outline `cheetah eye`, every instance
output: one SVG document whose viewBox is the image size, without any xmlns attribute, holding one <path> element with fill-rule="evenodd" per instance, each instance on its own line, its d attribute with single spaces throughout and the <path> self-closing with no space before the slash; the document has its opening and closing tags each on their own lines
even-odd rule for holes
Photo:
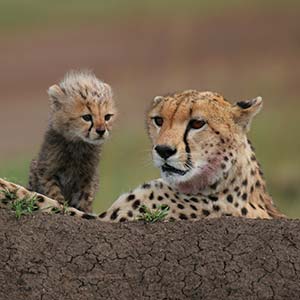
<svg viewBox="0 0 300 300">
<path fill-rule="evenodd" d="M 109 121 L 113 115 L 114 114 L 106 114 L 104 117 L 105 121 Z"/>
<path fill-rule="evenodd" d="M 92 115 L 88 114 L 87 115 L 83 115 L 82 118 L 83 120 L 87 122 L 91 122 L 92 120 Z"/>
<path fill-rule="evenodd" d="M 207 123 L 203 120 L 199 120 L 195 119 L 193 121 L 192 119 L 189 123 L 189 127 L 193 129 L 200 129 Z"/>
<path fill-rule="evenodd" d="M 152 119 L 156 126 L 161 127 L 162 126 L 164 121 L 162 117 L 156 116 L 157 117 L 153 117 Z"/>
</svg>

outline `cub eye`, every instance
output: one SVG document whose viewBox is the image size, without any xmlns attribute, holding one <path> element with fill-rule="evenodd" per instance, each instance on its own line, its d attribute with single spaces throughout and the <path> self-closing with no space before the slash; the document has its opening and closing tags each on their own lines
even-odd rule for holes
<svg viewBox="0 0 300 300">
<path fill-rule="evenodd" d="M 105 121 L 109 121 L 113 115 L 114 114 L 106 114 L 104 117 Z"/>
<path fill-rule="evenodd" d="M 189 123 L 189 127 L 193 129 L 199 129 L 203 127 L 206 123 L 204 120 L 198 120 L 194 119 L 196 120 L 191 120 Z"/>
<path fill-rule="evenodd" d="M 91 122 L 92 120 L 92 115 L 88 114 L 87 115 L 83 115 L 82 118 L 84 121 Z"/>
<path fill-rule="evenodd" d="M 161 127 L 162 126 L 164 121 L 162 117 L 157 116 L 152 118 L 156 126 L 157 125 L 159 127 Z"/>
</svg>

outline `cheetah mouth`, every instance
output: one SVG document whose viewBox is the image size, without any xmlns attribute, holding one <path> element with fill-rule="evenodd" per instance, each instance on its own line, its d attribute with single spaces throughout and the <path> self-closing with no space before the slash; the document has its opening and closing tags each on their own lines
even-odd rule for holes
<svg viewBox="0 0 300 300">
<path fill-rule="evenodd" d="M 104 137 L 98 137 L 94 139 L 93 139 L 89 137 L 81 137 L 82 140 L 87 143 L 96 145 L 103 144 L 101 143 L 105 142 L 106 138 Z"/>
<path fill-rule="evenodd" d="M 181 170 L 171 166 L 167 164 L 164 164 L 161 168 L 163 172 L 170 173 L 172 173 L 177 174 L 182 176 L 186 174 L 187 172 L 188 171 Z"/>
</svg>

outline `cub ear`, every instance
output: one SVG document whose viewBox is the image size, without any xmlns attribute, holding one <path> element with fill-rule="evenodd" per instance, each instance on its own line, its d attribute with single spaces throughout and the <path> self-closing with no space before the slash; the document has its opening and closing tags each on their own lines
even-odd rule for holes
<svg viewBox="0 0 300 300">
<path fill-rule="evenodd" d="M 65 96 L 65 94 L 61 87 L 59 85 L 55 84 L 56 85 L 52 85 L 48 90 L 48 94 L 54 108 L 60 108 L 62 104 L 61 99 L 61 98 Z"/>
<path fill-rule="evenodd" d="M 246 131 L 250 129 L 251 122 L 254 116 L 261 110 L 263 103 L 262 96 L 261 98 L 260 96 L 253 99 L 244 101 L 240 101 L 236 103 L 233 107 L 234 121 Z"/>
<path fill-rule="evenodd" d="M 107 95 L 110 99 L 113 98 L 113 92 L 111 86 L 109 84 L 102 82 L 104 83 L 102 83 L 107 94 Z"/>
</svg>

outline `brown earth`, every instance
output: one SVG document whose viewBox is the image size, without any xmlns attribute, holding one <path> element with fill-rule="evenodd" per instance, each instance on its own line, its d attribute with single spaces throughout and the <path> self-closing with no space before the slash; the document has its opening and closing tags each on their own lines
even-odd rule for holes
<svg viewBox="0 0 300 300">
<path fill-rule="evenodd" d="M 252 220 L 233 218 L 225 218 L 195 222 L 183 222 L 149 224 L 135 223 L 111 224 L 88 220 L 76 219 L 68 216 L 37 214 L 16 220 L 12 213 L 1 209 L 0 214 L 0 300 L 43 299 L 43 300 L 60 299 L 191 299 L 300 299 L 300 221 L 282 220 Z"/>
</svg>

